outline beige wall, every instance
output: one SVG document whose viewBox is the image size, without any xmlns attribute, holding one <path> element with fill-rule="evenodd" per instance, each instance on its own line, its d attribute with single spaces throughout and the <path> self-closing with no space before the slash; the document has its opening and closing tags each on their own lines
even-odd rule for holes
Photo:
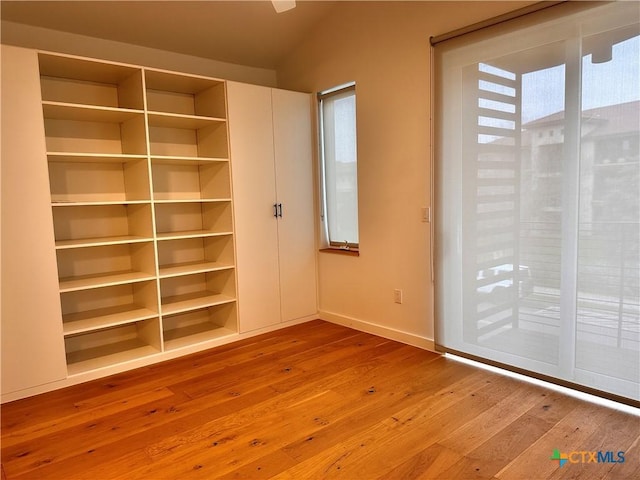
<svg viewBox="0 0 640 480">
<path fill-rule="evenodd" d="M 434 334 L 433 301 L 430 261 L 431 237 L 430 224 L 421 222 L 421 207 L 431 205 L 430 122 L 430 57 L 429 38 L 524 6 L 533 2 L 349 2 L 339 6 L 285 61 L 278 70 L 279 87 L 314 92 L 350 81 L 356 81 L 357 105 L 360 257 L 319 253 L 319 289 L 320 307 L 323 317 L 429 347 Z M 402 305 L 394 304 L 394 288 L 403 289 L 404 301 Z"/>
<path fill-rule="evenodd" d="M 207 59 L 118 42 L 10 22 L 3 21 L 1 25 L 2 43 L 4 44 L 68 54 L 76 55 L 105 60 L 164 69 L 268 86 L 276 86 L 276 71 L 268 69 L 250 67 Z"/>
</svg>

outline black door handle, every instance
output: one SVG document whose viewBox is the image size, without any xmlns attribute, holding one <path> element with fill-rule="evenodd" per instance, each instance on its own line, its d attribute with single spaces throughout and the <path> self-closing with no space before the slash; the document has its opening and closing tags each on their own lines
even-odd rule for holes
<svg viewBox="0 0 640 480">
<path fill-rule="evenodd" d="M 282 207 L 282 203 L 278 203 L 278 216 L 281 217 L 282 217 L 283 210 Z"/>
</svg>

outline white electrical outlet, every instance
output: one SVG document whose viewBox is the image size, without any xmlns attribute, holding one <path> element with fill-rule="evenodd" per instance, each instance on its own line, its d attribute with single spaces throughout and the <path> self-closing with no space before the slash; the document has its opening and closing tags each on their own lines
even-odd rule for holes
<svg viewBox="0 0 640 480">
<path fill-rule="evenodd" d="M 394 292 L 394 302 L 398 304 L 402 304 L 403 298 L 403 293 L 401 289 L 395 289 Z"/>
<path fill-rule="evenodd" d="M 421 218 L 422 222 L 430 222 L 431 220 L 431 216 L 430 207 L 422 207 L 421 210 Z"/>
</svg>

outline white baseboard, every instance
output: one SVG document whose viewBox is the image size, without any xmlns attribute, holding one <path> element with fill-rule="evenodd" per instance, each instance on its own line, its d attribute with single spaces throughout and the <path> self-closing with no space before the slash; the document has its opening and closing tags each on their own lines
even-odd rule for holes
<svg viewBox="0 0 640 480">
<path fill-rule="evenodd" d="M 320 319 L 355 329 L 357 330 L 376 335 L 427 350 L 435 352 L 435 344 L 433 339 L 422 337 L 414 334 L 368 322 L 351 317 L 346 316 L 320 310 L 319 315 Z"/>
</svg>

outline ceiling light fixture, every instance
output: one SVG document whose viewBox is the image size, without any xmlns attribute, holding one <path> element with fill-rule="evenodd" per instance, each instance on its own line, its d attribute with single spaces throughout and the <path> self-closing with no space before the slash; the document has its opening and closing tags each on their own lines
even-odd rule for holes
<svg viewBox="0 0 640 480">
<path fill-rule="evenodd" d="M 271 0 L 275 10 L 277 13 L 281 13 L 289 10 L 295 8 L 296 4 L 296 0 Z"/>
</svg>

